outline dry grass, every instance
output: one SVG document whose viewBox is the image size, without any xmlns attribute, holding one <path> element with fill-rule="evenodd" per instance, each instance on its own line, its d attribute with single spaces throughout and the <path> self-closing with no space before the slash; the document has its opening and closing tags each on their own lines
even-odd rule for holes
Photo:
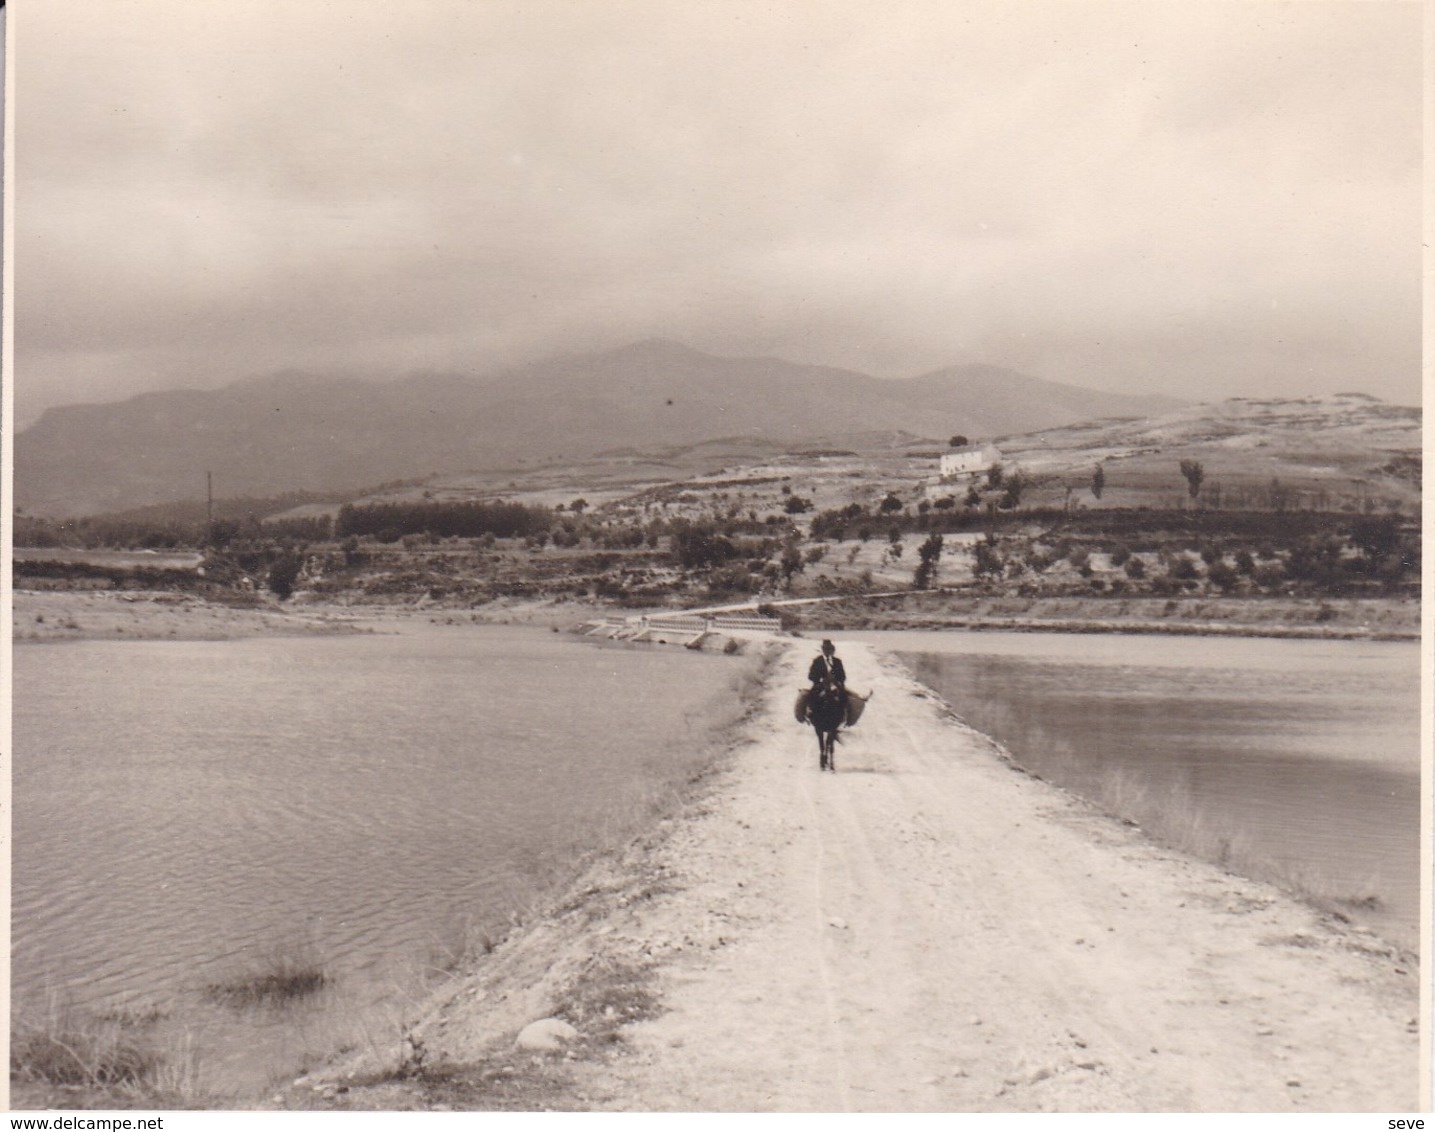
<svg viewBox="0 0 1435 1132">
<path fill-rule="evenodd" d="M 1098 802 L 1115 816 L 1138 825 L 1154 839 L 1170 847 L 1229 869 L 1252 875 L 1261 864 L 1244 834 L 1226 827 L 1210 815 L 1188 789 L 1182 786 L 1172 786 L 1158 793 L 1128 769 L 1118 768 L 1105 775 L 1098 789 Z"/>
<path fill-rule="evenodd" d="M 200 1098 L 192 1035 L 173 1031 L 164 1010 L 89 1012 L 76 1008 L 53 994 L 37 1014 L 16 1014 L 11 1042 L 12 1107 L 19 1109 L 72 1108 L 159 1108 L 196 1107 Z"/>
<path fill-rule="evenodd" d="M 36 1026 L 19 1026 L 14 1037 L 11 1052 L 11 1076 L 15 1081 L 71 1086 L 148 1088 L 154 1080 L 160 1065 L 159 1055 L 144 1038 L 118 1022 L 67 1015 Z"/>
<path fill-rule="evenodd" d="M 307 946 L 284 952 L 277 952 L 268 958 L 258 967 L 228 980 L 210 984 L 204 990 L 210 1001 L 235 1008 L 275 1007 L 288 1005 L 310 998 L 329 985 L 330 979 L 323 964 Z"/>
<path fill-rule="evenodd" d="M 1320 910 L 1348 922 L 1354 915 L 1380 913 L 1386 906 L 1388 887 L 1379 876 L 1371 876 L 1355 886 L 1312 869 L 1275 863 L 1256 851 L 1247 835 L 1224 825 L 1203 808 L 1199 801 L 1185 787 L 1172 787 L 1158 793 L 1124 767 L 1107 774 L 1098 789 L 1096 800 L 1109 814 L 1136 825 L 1156 842 L 1248 877 L 1273 884 Z"/>
</svg>

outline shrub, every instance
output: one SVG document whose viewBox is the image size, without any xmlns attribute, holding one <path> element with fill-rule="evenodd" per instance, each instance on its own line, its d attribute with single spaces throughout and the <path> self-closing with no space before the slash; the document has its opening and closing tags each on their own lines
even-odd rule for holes
<svg viewBox="0 0 1435 1132">
<path fill-rule="evenodd" d="M 730 540 L 719 534 L 711 524 L 680 523 L 671 536 L 671 552 L 683 568 L 691 569 L 715 566 L 726 562 L 737 554 L 736 548 Z"/>
<path fill-rule="evenodd" d="M 789 542 L 783 549 L 780 560 L 779 565 L 784 581 L 789 584 L 793 575 L 804 571 L 805 567 L 801 553 L 795 542 Z"/>
<path fill-rule="evenodd" d="M 757 592 L 761 584 L 760 579 L 752 574 L 743 566 L 737 564 L 717 569 L 709 576 L 708 588 L 711 593 L 718 595 L 729 593 L 747 594 Z"/>
<path fill-rule="evenodd" d="M 933 533 L 919 546 L 918 551 L 920 561 L 914 572 L 914 585 L 919 589 L 928 589 L 934 576 L 944 547 L 944 540 L 940 534 Z"/>
<path fill-rule="evenodd" d="M 1261 587 L 1266 589 L 1278 587 L 1286 580 L 1286 572 L 1284 566 L 1278 562 L 1271 562 L 1257 566 L 1253 574 L 1253 580 Z"/>
<path fill-rule="evenodd" d="M 1005 568 L 1005 561 L 995 543 L 984 539 L 975 545 L 975 561 L 973 569 L 976 576 L 981 577 L 987 575 L 1000 577 Z"/>
<path fill-rule="evenodd" d="M 1179 465 L 1182 476 L 1187 480 L 1189 498 L 1195 499 L 1199 496 L 1200 488 L 1205 476 L 1205 471 L 1203 466 L 1199 461 L 1180 460 Z"/>
<path fill-rule="evenodd" d="M 267 575 L 267 587 L 282 600 L 288 599 L 292 594 L 298 577 L 303 568 L 304 560 L 300 554 L 292 552 L 284 552 L 270 565 Z"/>
<path fill-rule="evenodd" d="M 1242 576 L 1234 567 L 1222 561 L 1217 561 L 1209 567 L 1207 574 L 1209 580 L 1223 591 L 1228 592 L 1238 585 Z"/>
</svg>

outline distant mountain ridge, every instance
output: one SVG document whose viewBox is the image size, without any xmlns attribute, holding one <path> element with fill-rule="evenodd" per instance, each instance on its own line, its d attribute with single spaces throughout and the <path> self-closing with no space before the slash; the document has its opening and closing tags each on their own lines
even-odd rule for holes
<svg viewBox="0 0 1435 1132">
<path fill-rule="evenodd" d="M 803 445 L 834 434 L 904 432 L 921 436 L 991 438 L 1109 417 L 1146 417 L 1184 405 L 1173 397 L 1125 395 L 1086 390 L 987 365 L 949 367 L 909 379 L 883 379 L 848 370 L 762 358 L 718 357 L 659 339 L 604 352 L 562 357 L 481 377 L 432 373 L 386 382 L 292 373 L 250 378 L 213 391 L 183 390 L 146 393 L 118 403 L 54 407 L 15 438 L 16 506 L 33 514 L 65 518 L 203 496 L 208 471 L 220 497 L 354 489 L 441 472 L 496 469 L 593 455 L 606 450 L 692 444 L 718 437 L 743 436 L 786 446 Z"/>
</svg>

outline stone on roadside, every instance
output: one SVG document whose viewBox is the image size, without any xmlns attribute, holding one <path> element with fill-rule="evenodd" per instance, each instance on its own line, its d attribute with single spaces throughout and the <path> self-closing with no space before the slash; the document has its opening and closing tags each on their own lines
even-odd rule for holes
<svg viewBox="0 0 1435 1132">
<path fill-rule="evenodd" d="M 563 1045 L 577 1038 L 579 1033 L 573 1026 L 559 1018 L 549 1017 L 532 1022 L 523 1028 L 518 1035 L 515 1043 L 518 1049 L 537 1051 L 556 1051 L 562 1049 Z"/>
</svg>

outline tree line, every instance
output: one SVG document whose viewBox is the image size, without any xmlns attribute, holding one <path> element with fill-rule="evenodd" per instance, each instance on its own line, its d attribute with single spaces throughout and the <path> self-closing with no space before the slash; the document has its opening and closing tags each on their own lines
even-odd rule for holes
<svg viewBox="0 0 1435 1132">
<path fill-rule="evenodd" d="M 406 535 L 430 535 L 441 538 L 454 537 L 480 538 L 490 533 L 498 538 L 523 538 L 549 531 L 554 524 L 554 513 L 550 508 L 500 500 L 484 502 L 476 501 L 437 502 L 429 501 L 362 504 L 346 504 L 339 509 L 332 537 L 340 539 L 350 536 L 372 536 L 383 541 L 394 541 Z"/>
</svg>

